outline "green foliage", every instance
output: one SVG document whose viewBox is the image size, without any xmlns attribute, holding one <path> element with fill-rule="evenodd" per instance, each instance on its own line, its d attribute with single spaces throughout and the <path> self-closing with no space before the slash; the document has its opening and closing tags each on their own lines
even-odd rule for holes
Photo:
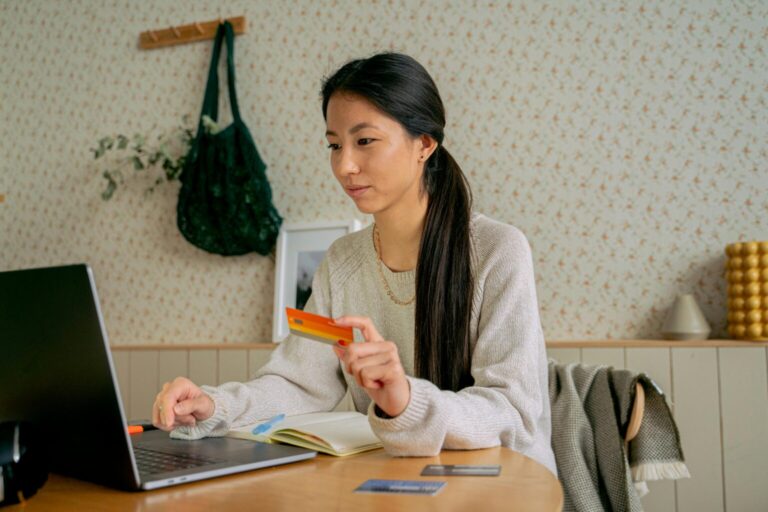
<svg viewBox="0 0 768 512">
<path fill-rule="evenodd" d="M 165 182 L 177 180 L 184 166 L 186 156 L 193 142 L 194 134 L 189 115 L 182 116 L 182 123 L 166 134 L 157 135 L 154 143 L 147 143 L 148 137 L 137 133 L 131 137 L 121 134 L 101 138 L 97 143 L 97 147 L 90 149 L 96 159 L 103 159 L 109 162 L 101 175 L 107 181 L 101 196 L 104 201 L 112 198 L 119 185 L 125 182 L 124 169 L 132 169 L 137 173 L 154 172 L 153 184 L 145 190 L 147 194 L 152 193 L 156 187 Z"/>
</svg>

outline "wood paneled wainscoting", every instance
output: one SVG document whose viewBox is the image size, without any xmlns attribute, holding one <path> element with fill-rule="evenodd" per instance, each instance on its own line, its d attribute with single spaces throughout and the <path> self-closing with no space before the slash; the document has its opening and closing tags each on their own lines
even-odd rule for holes
<svg viewBox="0 0 768 512">
<path fill-rule="evenodd" d="M 711 340 L 694 342 L 671 342 L 655 340 L 611 340 L 607 341 L 553 341 L 547 343 L 549 356 L 561 362 L 581 362 L 589 364 L 604 364 L 646 372 L 664 389 L 679 427 L 686 459 L 693 478 L 676 482 L 650 482 L 651 491 L 643 500 L 645 509 L 652 512 L 752 511 L 768 510 L 768 485 L 765 480 L 768 470 L 768 343 Z M 160 385 L 177 376 L 186 376 L 197 383 L 214 385 L 229 381 L 245 381 L 268 359 L 274 344 L 213 344 L 209 345 L 124 345 L 112 347 L 121 395 L 130 419 L 150 418 L 151 405 Z M 351 407 L 347 399 L 340 404 L 340 409 Z"/>
</svg>

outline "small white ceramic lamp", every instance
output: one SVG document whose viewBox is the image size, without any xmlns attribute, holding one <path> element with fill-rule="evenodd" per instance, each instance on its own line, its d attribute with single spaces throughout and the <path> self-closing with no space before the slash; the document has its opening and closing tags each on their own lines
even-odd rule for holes
<svg viewBox="0 0 768 512">
<path fill-rule="evenodd" d="M 710 327 L 700 308 L 691 293 L 678 296 L 667 317 L 662 327 L 661 333 L 664 339 L 673 340 L 703 340 L 708 338 L 710 331 Z"/>
</svg>

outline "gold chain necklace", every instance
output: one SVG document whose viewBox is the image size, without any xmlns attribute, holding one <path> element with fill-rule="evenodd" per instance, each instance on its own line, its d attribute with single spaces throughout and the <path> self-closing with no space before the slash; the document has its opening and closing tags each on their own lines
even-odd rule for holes
<svg viewBox="0 0 768 512">
<path fill-rule="evenodd" d="M 377 257 L 377 269 L 388 296 L 396 305 L 406 306 L 412 304 L 416 297 L 416 295 L 405 301 L 398 298 L 391 289 L 387 281 L 383 271 L 383 262 L 381 258 L 380 247 L 381 245 L 379 232 L 376 225 L 374 223 L 373 232 L 373 242 Z"/>
</svg>

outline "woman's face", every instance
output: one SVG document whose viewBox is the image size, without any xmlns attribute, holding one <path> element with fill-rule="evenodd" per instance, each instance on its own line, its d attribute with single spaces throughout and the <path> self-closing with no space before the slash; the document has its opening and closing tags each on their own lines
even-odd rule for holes
<svg viewBox="0 0 768 512">
<path fill-rule="evenodd" d="M 359 210 L 373 215 L 393 208 L 415 208 L 420 202 L 421 180 L 424 162 L 431 152 L 429 147 L 425 148 L 431 139 L 426 136 L 412 138 L 399 123 L 381 111 L 363 97 L 345 92 L 336 92 L 330 98 L 326 113 L 330 161 L 333 173 L 346 192 L 355 202 Z"/>
</svg>

